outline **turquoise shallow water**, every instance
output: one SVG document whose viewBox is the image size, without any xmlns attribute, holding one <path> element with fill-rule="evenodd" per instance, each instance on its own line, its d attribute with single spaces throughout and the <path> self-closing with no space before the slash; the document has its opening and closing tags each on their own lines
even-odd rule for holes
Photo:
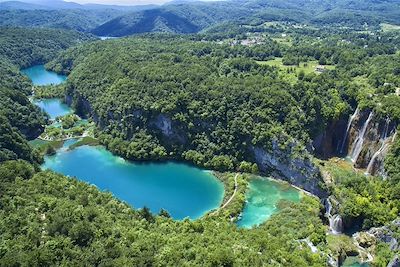
<svg viewBox="0 0 400 267">
<path fill-rule="evenodd" d="M 33 84 L 36 85 L 40 86 L 53 84 L 56 85 L 62 83 L 66 81 L 67 77 L 63 75 L 60 75 L 54 72 L 48 71 L 45 69 L 44 65 L 37 65 L 24 69 L 22 69 L 21 72 L 28 76 L 32 81 Z"/>
<path fill-rule="evenodd" d="M 45 162 L 42 166 L 43 169 L 50 169 L 65 175 L 74 176 L 85 182 L 96 185 L 99 189 L 109 191 L 118 198 L 126 202 L 135 208 L 148 207 L 154 213 L 158 213 L 162 208 L 168 211 L 174 219 L 181 219 L 188 217 L 195 220 L 221 204 L 224 192 L 223 184 L 210 173 L 184 164 L 170 163 L 160 163 L 140 164 L 127 161 L 115 156 L 104 148 L 99 146 L 98 147 L 82 146 L 70 151 L 65 147 L 59 150 L 55 156 L 45 157 Z"/>
<path fill-rule="evenodd" d="M 247 202 L 243 211 L 241 219 L 237 223 L 238 226 L 244 228 L 251 228 L 259 225 L 267 220 L 275 213 L 279 210 L 277 206 L 280 200 L 287 200 L 295 202 L 300 202 L 300 192 L 289 185 L 284 184 L 271 180 L 257 177 L 250 181 L 248 190 L 246 194 L 246 198 Z"/>
<path fill-rule="evenodd" d="M 54 72 L 48 71 L 44 68 L 44 65 L 37 65 L 21 70 L 21 72 L 28 76 L 32 80 L 32 84 L 40 86 L 54 84 L 58 84 L 62 83 L 66 81 L 67 77 L 63 75 L 60 75 Z M 41 108 L 50 115 L 50 118 L 54 119 L 58 116 L 66 115 L 72 112 L 72 111 L 68 106 L 64 104 L 58 99 L 46 99 L 42 100 L 36 100 L 32 102 Z"/>
<path fill-rule="evenodd" d="M 60 99 L 42 99 L 38 100 L 34 100 L 33 103 L 38 106 L 47 113 L 49 114 L 51 119 L 54 119 L 59 116 L 63 116 L 72 113 L 73 111 L 69 106 L 63 103 L 62 103 Z"/>
<path fill-rule="evenodd" d="M 342 266 L 345 267 L 368 267 L 371 266 L 367 263 L 360 263 L 358 257 L 347 257 Z"/>
</svg>

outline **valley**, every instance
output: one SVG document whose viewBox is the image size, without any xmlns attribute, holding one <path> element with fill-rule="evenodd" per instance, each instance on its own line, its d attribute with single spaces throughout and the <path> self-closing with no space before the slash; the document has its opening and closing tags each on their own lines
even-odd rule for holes
<svg viewBox="0 0 400 267">
<path fill-rule="evenodd" d="M 399 266 L 400 208 L 400 140 L 398 136 L 400 117 L 400 40 L 397 1 L 323 1 L 317 4 L 312 1 L 242 1 L 170 3 L 160 6 L 121 7 L 67 3 L 60 0 L 40 5 L 0 2 L 0 205 L 0 266 L 104 266 L 346 266 Z"/>
</svg>

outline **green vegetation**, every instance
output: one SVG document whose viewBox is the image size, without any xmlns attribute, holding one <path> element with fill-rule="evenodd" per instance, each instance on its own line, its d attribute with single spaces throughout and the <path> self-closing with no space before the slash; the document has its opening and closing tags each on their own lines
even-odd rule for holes
<svg viewBox="0 0 400 267">
<path fill-rule="evenodd" d="M 81 121 L 83 120 L 73 113 L 68 115 L 56 118 L 56 122 L 50 125 L 46 126 L 43 132 L 39 138 L 43 140 L 49 140 L 47 141 L 56 140 L 61 140 L 74 138 L 78 138 L 83 136 L 88 137 L 94 135 L 95 126 L 93 122 Z"/>
<path fill-rule="evenodd" d="M 95 146 L 100 144 L 98 140 L 94 138 L 89 136 L 86 136 L 84 137 L 76 142 L 77 143 L 72 144 L 69 148 L 71 150 L 77 147 L 87 145 L 91 146 Z"/>
<path fill-rule="evenodd" d="M 399 24 L 399 3 L 384 1 L 336 1 L 334 9 L 328 1 L 311 1 L 289 0 L 284 3 L 277 1 L 243 1 L 234 5 L 230 2 L 177 4 L 120 17 L 101 26 L 94 31 L 99 34 L 123 35 L 143 32 L 192 33 L 211 27 L 195 35 L 147 34 L 130 38 L 93 42 L 93 37 L 71 31 L 30 28 L 0 28 L 0 266 L 101 265 L 193 266 L 325 266 L 328 254 L 340 256 L 357 254 L 349 237 L 328 235 L 321 219 L 322 209 L 319 200 L 304 195 L 300 203 L 279 202 L 280 212 L 259 227 L 250 230 L 238 229 L 233 222 L 243 208 L 249 175 L 239 174 L 236 195 L 227 206 L 196 221 L 173 221 L 165 211 L 155 216 L 146 209 L 136 210 L 92 186 L 48 171 L 39 171 L 42 155 L 54 153 L 63 144 L 59 139 L 89 134 L 70 147 L 104 144 L 109 150 L 131 160 L 182 160 L 214 170 L 225 186 L 224 203 L 233 195 L 235 172 L 255 173 L 276 171 L 276 165 L 305 166 L 300 171 L 309 183 L 318 178 L 307 174 L 314 167 L 312 143 L 332 122 L 347 118 L 357 105 L 361 110 L 373 110 L 377 118 L 389 119 L 398 125 L 400 121 L 400 103 L 397 91 L 400 86 L 400 38 L 393 25 Z M 386 179 L 366 176 L 360 172 L 355 172 L 343 161 L 322 162 L 321 167 L 333 182 L 325 189 L 340 202 L 338 211 L 346 226 L 365 230 L 389 224 L 400 215 L 400 140 L 398 136 L 385 160 Z M 48 122 L 45 115 L 28 100 L 33 85 L 18 72 L 21 67 L 50 61 L 45 67 L 70 75 L 65 85 L 35 88 L 36 97 L 70 97 L 79 116 L 90 119 L 88 125 L 73 114 L 58 119 L 59 125 L 44 127 Z M 0 23 L 80 29 L 84 31 L 94 28 L 104 20 L 90 16 L 71 21 L 82 11 L 35 11 L 0 12 Z M 386 266 L 395 252 L 380 242 L 375 248 L 377 266 Z M 44 139 L 55 140 L 35 148 L 27 143 L 41 134 Z M 319 250 L 315 254 L 304 244 L 303 239 L 310 240 Z M 317 65 L 328 66 L 321 74 L 314 71 Z M 287 175 L 295 184 L 297 178 L 290 171 Z M 26 15 L 36 20 L 37 24 L 26 21 Z M 261 149 L 265 155 L 256 154 L 255 148 Z"/>
<path fill-rule="evenodd" d="M 246 48 L 239 46 L 232 47 L 225 45 L 187 41 L 178 38 L 158 36 L 146 38 L 125 39 L 91 44 L 75 48 L 62 55 L 55 61 L 48 64 L 52 69 L 68 73 L 71 69 L 71 61 L 75 67 L 70 74 L 67 85 L 67 93 L 73 96 L 75 109 L 82 115 L 91 115 L 99 125 L 104 126 L 98 136 L 100 141 L 112 151 L 129 159 L 154 159 L 177 158 L 184 159 L 209 168 L 220 170 L 234 170 L 243 161 L 254 163 L 254 157 L 251 152 L 252 147 L 261 147 L 271 152 L 274 142 L 278 142 L 281 150 L 288 150 L 287 157 L 308 157 L 300 145 L 310 142 L 311 138 L 320 132 L 328 121 L 341 115 L 346 105 L 340 97 L 340 89 L 328 75 L 310 74 L 310 79 L 305 79 L 293 86 L 279 76 L 276 70 L 268 66 L 261 66 L 254 60 L 241 57 L 253 54 L 255 58 L 276 53 L 277 45 L 272 42 L 263 45 Z M 323 80 L 330 80 L 325 84 L 327 91 L 316 87 Z M 319 103 L 331 103 L 323 106 Z M 308 90 L 309 94 L 302 94 Z"/>
<path fill-rule="evenodd" d="M 283 58 L 277 58 L 267 61 L 256 61 L 263 66 L 264 64 L 272 67 L 276 67 L 279 71 L 279 73 L 284 79 L 295 83 L 298 79 L 303 80 L 306 76 L 314 73 L 318 73 L 330 70 L 334 70 L 336 66 L 328 65 L 320 65 L 318 61 L 300 62 L 295 61 L 283 62 Z M 318 65 L 318 70 L 317 68 Z"/>
<path fill-rule="evenodd" d="M 335 182 L 330 189 L 332 193 L 341 203 L 339 212 L 343 217 L 344 221 L 348 226 L 359 227 L 365 230 L 370 228 L 387 224 L 397 218 L 400 210 L 400 203 L 399 199 L 400 185 L 394 175 L 389 179 L 384 180 L 380 178 L 376 177 L 365 176 L 362 172 L 354 172 L 351 167 L 339 162 L 332 161 L 324 163 L 324 169 L 329 172 Z"/>
<path fill-rule="evenodd" d="M 231 222 L 237 220 L 238 216 L 243 210 L 245 203 L 245 193 L 247 189 L 250 176 L 245 174 L 236 175 L 236 173 L 222 173 L 217 172 L 213 173 L 224 183 L 225 192 L 223 202 L 222 200 L 223 206 L 231 198 L 235 190 L 235 181 L 234 177 L 237 175 L 237 186 L 235 195 L 233 199 L 225 207 L 211 213 L 211 216 L 217 216 Z"/>
<path fill-rule="evenodd" d="M 45 63 L 55 57 L 56 54 L 60 51 L 84 41 L 88 41 L 92 39 L 90 36 L 76 32 L 62 30 L 42 29 L 28 29 L 8 27 L 0 27 L 0 55 L 8 58 L 10 62 L 16 65 L 20 68 L 28 67 L 35 64 Z M 54 40 L 51 42 L 48 40 Z"/>
<path fill-rule="evenodd" d="M 65 94 L 66 89 L 64 84 L 61 84 L 57 85 L 39 86 L 35 86 L 34 91 L 34 97 L 38 99 L 58 98 L 62 98 L 66 95 Z"/>
<path fill-rule="evenodd" d="M 3 265 L 24 264 L 32 266 L 65 264 L 70 265 L 124 265 L 130 262 L 140 265 L 172 265 L 211 266 L 253 265 L 258 266 L 272 262 L 300 266 L 324 266 L 325 259 L 300 246 L 296 240 L 312 235 L 317 245 L 325 238 L 324 227 L 318 217 L 320 203 L 312 199 L 306 199 L 300 204 L 286 204 L 282 211 L 258 229 L 250 230 L 239 230 L 229 222 L 210 217 L 194 221 L 185 220 L 178 222 L 164 216 L 153 216 L 145 209 L 136 211 L 116 200 L 108 193 L 102 193 L 96 188 L 69 178 L 49 172 L 41 172 L 34 174 L 29 165 L 20 161 L 11 161 L 0 166 L 1 187 L 0 237 L 1 243 L 0 258 Z"/>
<path fill-rule="evenodd" d="M 391 31 L 398 31 L 400 30 L 400 26 L 398 25 L 391 24 L 385 23 L 381 23 L 381 27 L 382 31 L 386 32 Z"/>
<path fill-rule="evenodd" d="M 0 10 L 0 26 L 10 26 L 31 27 L 54 28 L 82 31 L 89 31 L 107 21 L 125 13 L 126 12 L 108 9 L 98 10 L 67 9 L 61 10 L 44 10 L 36 9 L 34 10 Z"/>
</svg>

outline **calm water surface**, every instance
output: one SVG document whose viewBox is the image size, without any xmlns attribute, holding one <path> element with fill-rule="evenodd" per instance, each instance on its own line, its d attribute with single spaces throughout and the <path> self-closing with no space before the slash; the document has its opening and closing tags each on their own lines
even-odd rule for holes
<svg viewBox="0 0 400 267">
<path fill-rule="evenodd" d="M 296 189 L 287 184 L 278 183 L 278 182 L 264 178 L 256 177 L 250 181 L 248 190 L 246 194 L 246 198 L 247 202 L 243 211 L 241 219 L 237 223 L 238 226 L 244 228 L 251 228 L 259 225 L 267 220 L 275 213 L 279 211 L 278 206 L 277 206 L 280 200 L 287 200 L 295 202 L 300 202 L 300 192 Z"/>
<path fill-rule="evenodd" d="M 67 77 L 65 75 L 61 75 L 51 71 L 46 70 L 44 66 L 45 65 L 37 65 L 24 69 L 21 70 L 22 74 L 23 73 L 31 79 L 33 84 L 39 86 L 49 85 L 53 84 L 55 85 L 60 84 L 66 81 Z"/>
<path fill-rule="evenodd" d="M 51 119 L 54 119 L 59 116 L 65 116 L 63 115 L 71 114 L 73 111 L 69 106 L 65 104 L 59 99 L 41 99 L 37 100 L 33 100 L 33 103 L 38 106 L 43 110 L 49 115 Z"/>
<path fill-rule="evenodd" d="M 61 148 L 55 156 L 46 157 L 42 168 L 56 171 L 65 175 L 74 176 L 87 183 L 96 185 L 99 189 L 109 191 L 118 198 L 126 202 L 135 208 L 148 207 L 154 213 L 158 213 L 162 208 L 168 211 L 174 219 L 181 219 L 188 217 L 195 220 L 221 204 L 224 192 L 223 184 L 210 173 L 184 164 L 170 163 L 160 163 L 140 164 L 126 161 L 119 157 L 115 156 L 103 147 L 82 146 L 72 150 Z"/>
</svg>

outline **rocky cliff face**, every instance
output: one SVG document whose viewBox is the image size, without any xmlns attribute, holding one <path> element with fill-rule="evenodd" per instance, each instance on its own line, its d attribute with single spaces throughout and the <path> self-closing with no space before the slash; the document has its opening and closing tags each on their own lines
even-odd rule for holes
<svg viewBox="0 0 400 267">
<path fill-rule="evenodd" d="M 337 155 L 341 148 L 341 142 L 345 132 L 347 123 L 345 119 L 341 119 L 331 123 L 326 129 L 326 130 L 315 138 L 313 142 L 314 152 L 320 157 L 326 159 Z"/>
<path fill-rule="evenodd" d="M 397 123 L 387 118 L 382 117 L 375 114 L 370 110 L 365 110 L 361 111 L 357 109 L 352 116 L 351 115 L 346 124 L 343 119 L 331 123 L 325 132 L 316 138 L 313 143 L 316 153 L 322 157 L 341 156 L 346 156 L 353 161 L 355 168 L 365 169 L 369 174 L 376 175 L 384 175 L 384 168 L 383 164 L 385 156 L 388 152 L 396 134 Z"/>
<path fill-rule="evenodd" d="M 261 171 L 275 174 L 275 176 L 287 181 L 294 185 L 304 189 L 309 192 L 322 198 L 326 196 L 326 192 L 321 188 L 322 178 L 319 169 L 307 158 L 290 158 L 290 155 L 294 155 L 289 151 L 280 149 L 278 143 L 273 142 L 272 152 L 269 152 L 260 147 L 251 147 L 252 152 L 254 153 L 254 157 Z M 291 150 L 291 145 L 287 150 Z"/>
</svg>

